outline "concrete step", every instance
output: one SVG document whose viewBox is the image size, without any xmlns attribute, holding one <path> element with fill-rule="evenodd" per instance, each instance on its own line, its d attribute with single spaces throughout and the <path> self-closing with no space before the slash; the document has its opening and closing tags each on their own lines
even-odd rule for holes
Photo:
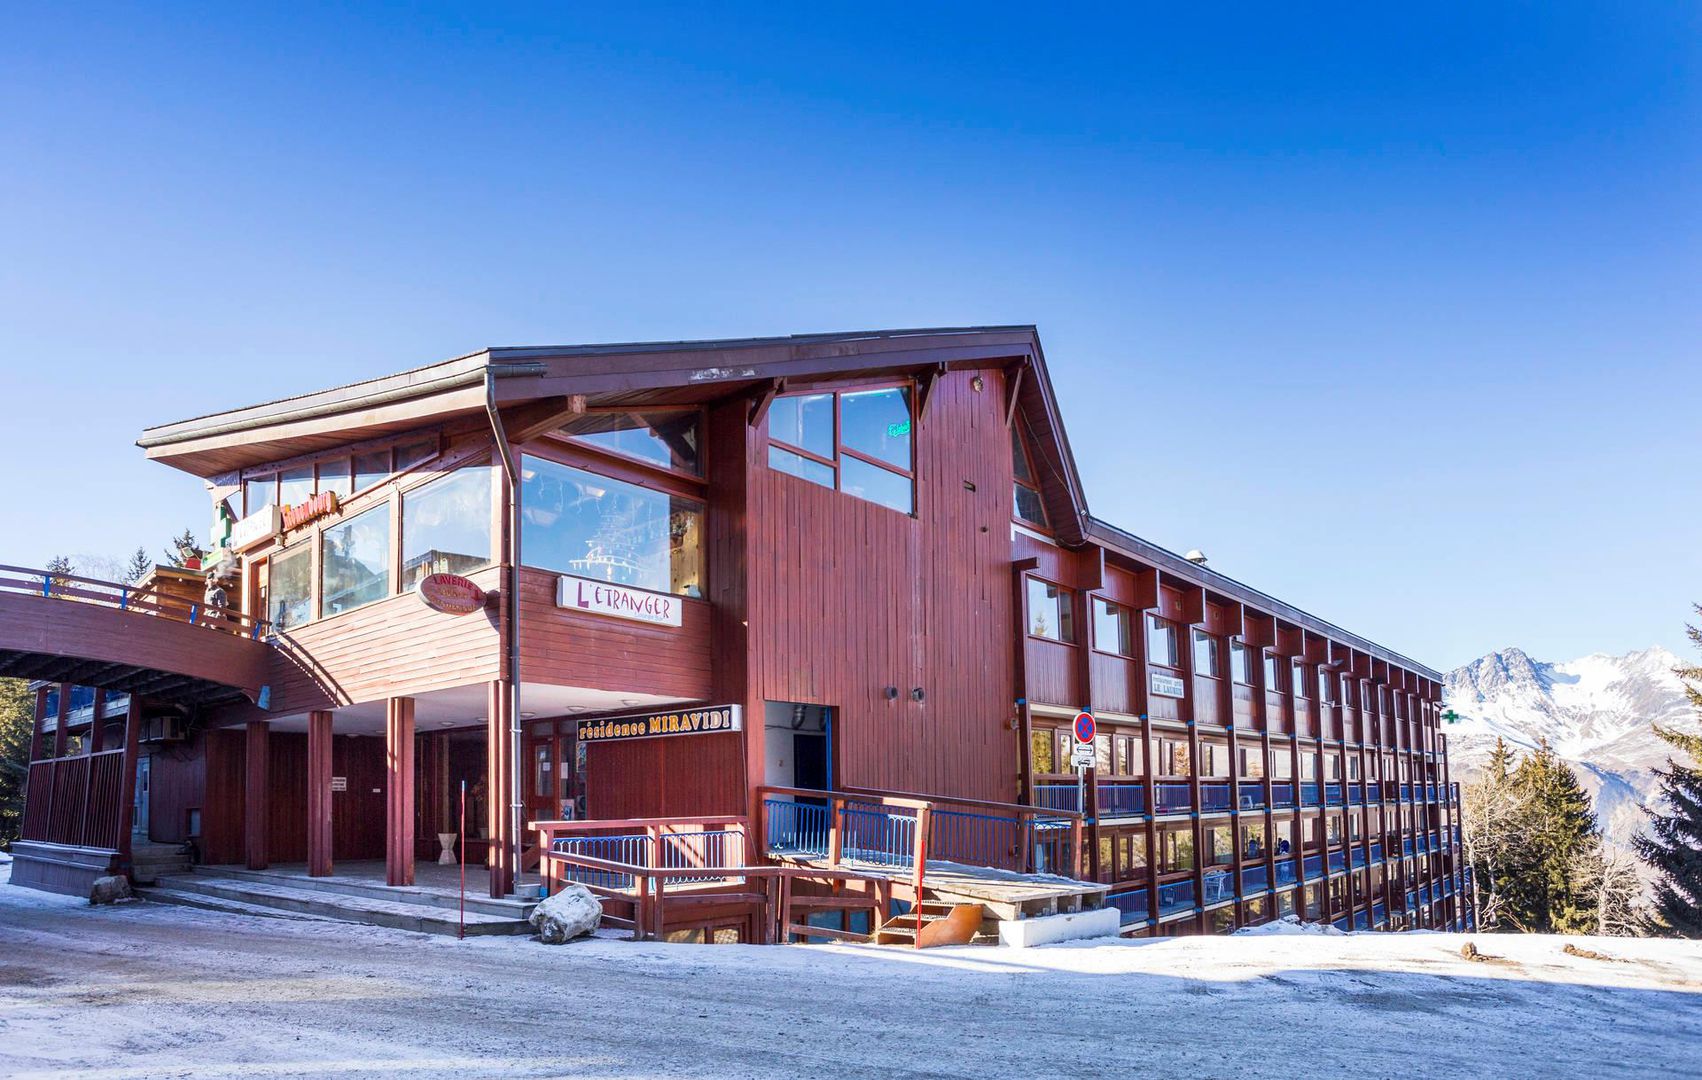
<svg viewBox="0 0 1702 1080">
<path fill-rule="evenodd" d="M 300 912 L 296 912 L 165 887 L 151 887 L 141 890 L 142 897 L 149 901 L 233 914 L 237 914 L 302 922 L 343 922 L 344 920 Z"/>
<path fill-rule="evenodd" d="M 460 924 L 457 913 L 417 900 L 379 899 L 333 891 L 298 888 L 245 878 L 209 876 L 199 872 L 185 875 L 172 875 L 162 878 L 158 888 L 142 891 L 145 897 L 167 892 L 167 900 L 179 901 L 191 896 L 341 921 L 368 924 L 418 932 L 455 935 Z M 511 916 L 489 914 L 469 909 L 464 920 L 467 935 L 516 935 L 532 933 L 529 923 Z"/>
<path fill-rule="evenodd" d="M 361 898 L 390 903 L 410 903 L 452 912 L 461 909 L 459 896 L 417 886 L 388 886 L 381 882 L 331 876 L 317 878 L 272 870 L 255 870 L 226 866 L 195 866 L 193 875 L 229 880 L 250 881 L 267 886 Z M 523 921 L 528 918 L 539 901 L 535 898 L 494 898 L 470 886 L 465 902 L 465 911 Z"/>
</svg>

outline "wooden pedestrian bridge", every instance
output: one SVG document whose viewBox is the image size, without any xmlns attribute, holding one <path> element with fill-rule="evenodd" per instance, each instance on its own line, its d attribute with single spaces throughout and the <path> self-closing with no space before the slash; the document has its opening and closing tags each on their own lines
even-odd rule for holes
<svg viewBox="0 0 1702 1080">
<path fill-rule="evenodd" d="M 192 706 L 219 705 L 243 699 L 258 701 L 267 678 L 272 647 L 267 641 L 267 624 L 235 610 L 213 608 L 148 587 L 99 580 L 40 569 L 0 565 L 0 675 L 132 694 L 163 703 Z"/>
</svg>

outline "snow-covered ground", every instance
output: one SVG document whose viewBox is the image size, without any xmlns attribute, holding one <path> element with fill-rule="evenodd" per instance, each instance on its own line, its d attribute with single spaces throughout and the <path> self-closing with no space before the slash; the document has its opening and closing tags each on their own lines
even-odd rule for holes
<svg viewBox="0 0 1702 1080">
<path fill-rule="evenodd" d="M 1468 938 L 1497 960 L 1462 960 L 1463 934 L 1331 935 L 1289 933 L 1055 946 L 1027 950 L 643 945 L 605 938 L 550 948 L 525 939 L 449 939 L 320 921 L 238 916 L 141 903 L 101 908 L 0 883 L 0 1076 L 159 1077 L 200 1076 L 798 1076 L 1127 1077 L 1697 1076 L 1702 1069 L 1702 943 L 1476 935 Z M 1576 958 L 1561 951 L 1569 941 L 1613 959 Z"/>
</svg>

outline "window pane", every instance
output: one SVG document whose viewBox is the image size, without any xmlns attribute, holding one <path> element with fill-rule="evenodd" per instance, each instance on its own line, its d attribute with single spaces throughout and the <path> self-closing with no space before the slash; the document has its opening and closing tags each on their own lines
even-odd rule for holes
<svg viewBox="0 0 1702 1080">
<path fill-rule="evenodd" d="M 770 438 L 809 451 L 815 455 L 832 460 L 835 456 L 833 425 L 833 397 L 830 393 L 784 397 L 778 397 L 771 403 L 768 416 Z"/>
<path fill-rule="evenodd" d="M 698 414 L 694 411 L 586 415 L 564 426 L 562 430 L 579 441 L 665 468 L 700 475 Z"/>
<path fill-rule="evenodd" d="M 323 616 L 335 615 L 389 596 L 390 507 L 382 505 L 326 530 L 323 535 L 321 578 L 321 607 Z"/>
<path fill-rule="evenodd" d="M 527 455 L 522 462 L 522 546 L 525 565 L 660 592 L 694 596 L 702 596 L 702 507 L 697 503 Z"/>
<path fill-rule="evenodd" d="M 1112 764 L 1112 737 L 1108 734 L 1097 734 L 1094 741 L 1095 762 L 1094 767 L 1099 774 L 1111 774 Z"/>
<path fill-rule="evenodd" d="M 840 460 L 840 485 L 842 491 L 906 514 L 913 512 L 913 486 L 910 478 L 846 455 Z"/>
<path fill-rule="evenodd" d="M 1215 677 L 1219 676 L 1217 644 L 1216 638 L 1203 631 L 1195 630 L 1194 635 L 1194 658 L 1195 674 Z"/>
<path fill-rule="evenodd" d="M 1031 577 L 1027 579 L 1029 631 L 1031 635 L 1064 642 L 1074 642 L 1071 594 L 1058 586 Z"/>
<path fill-rule="evenodd" d="M 322 462 L 318 465 L 318 479 L 317 490 L 321 492 L 334 492 L 341 499 L 346 499 L 351 492 L 350 463 L 348 459 L 336 459 Z"/>
<path fill-rule="evenodd" d="M 1038 774 L 1050 774 L 1058 772 L 1054 765 L 1052 731 L 1045 729 L 1036 729 L 1031 732 L 1031 751 L 1033 771 Z"/>
<path fill-rule="evenodd" d="M 1014 511 L 1019 519 L 1043 528 L 1049 527 L 1041 498 L 1038 492 L 1021 484 L 1014 484 Z"/>
<path fill-rule="evenodd" d="M 1230 653 L 1231 675 L 1234 681 L 1241 684 L 1251 684 L 1247 650 L 1239 641 L 1230 641 Z"/>
<path fill-rule="evenodd" d="M 841 442 L 844 446 L 906 470 L 910 470 L 912 429 L 909 390 L 901 388 L 846 392 L 841 395 Z"/>
<path fill-rule="evenodd" d="M 1277 657 L 1273 654 L 1266 653 L 1264 657 L 1264 671 L 1267 691 L 1275 692 L 1282 690 L 1281 675 L 1281 669 Z"/>
<path fill-rule="evenodd" d="M 299 505 L 311 499 L 314 493 L 314 470 L 312 465 L 286 470 L 280 473 L 280 486 L 279 495 L 280 505 L 287 507 Z"/>
<path fill-rule="evenodd" d="M 285 629 L 307 622 L 311 616 L 311 565 L 310 550 L 304 546 L 271 558 L 268 585 L 268 619 L 279 629 Z"/>
<path fill-rule="evenodd" d="M 1094 645 L 1100 650 L 1131 657 L 1133 649 L 1130 614 L 1128 609 L 1096 597 L 1094 601 Z"/>
<path fill-rule="evenodd" d="M 487 465 L 460 469 L 402 497 L 402 588 L 407 591 L 431 573 L 465 574 L 491 564 L 491 532 L 492 496 L 491 470 Z"/>
<path fill-rule="evenodd" d="M 424 462 L 437 454 L 438 446 L 435 438 L 397 447 L 395 453 L 395 471 L 402 471 Z"/>
<path fill-rule="evenodd" d="M 360 492 L 380 482 L 390 474 L 390 451 L 387 449 L 378 451 L 355 455 L 353 460 L 354 470 L 354 489 Z"/>
<path fill-rule="evenodd" d="M 1310 681 L 1306 673 L 1306 668 L 1300 662 L 1292 665 L 1292 679 L 1293 691 L 1296 697 L 1303 698 L 1307 696 L 1308 686 Z"/>
<path fill-rule="evenodd" d="M 1011 429 L 1013 464 L 1013 476 L 1020 483 L 1035 487 L 1036 481 L 1028 464 L 1021 435 L 1017 423 L 1012 423 Z"/>
<path fill-rule="evenodd" d="M 1147 618 L 1148 658 L 1149 662 L 1160 665 L 1174 667 L 1177 661 L 1177 652 L 1174 627 L 1148 614 Z"/>
<path fill-rule="evenodd" d="M 244 515 L 252 514 L 274 504 L 276 496 L 276 477 L 272 475 L 250 479 L 244 482 Z"/>
<path fill-rule="evenodd" d="M 794 475 L 831 489 L 835 487 L 834 471 L 832 467 L 783 449 L 774 445 L 770 445 L 768 455 L 769 466 L 778 471 Z"/>
</svg>

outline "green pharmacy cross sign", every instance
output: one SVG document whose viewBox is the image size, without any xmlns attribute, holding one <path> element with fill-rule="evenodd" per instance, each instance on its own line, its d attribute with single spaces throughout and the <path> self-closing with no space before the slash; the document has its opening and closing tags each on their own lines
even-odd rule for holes
<svg viewBox="0 0 1702 1080">
<path fill-rule="evenodd" d="M 1448 709 L 1442 713 L 1442 719 L 1449 724 L 1453 724 L 1459 722 L 1459 715 L 1453 709 Z"/>
</svg>

